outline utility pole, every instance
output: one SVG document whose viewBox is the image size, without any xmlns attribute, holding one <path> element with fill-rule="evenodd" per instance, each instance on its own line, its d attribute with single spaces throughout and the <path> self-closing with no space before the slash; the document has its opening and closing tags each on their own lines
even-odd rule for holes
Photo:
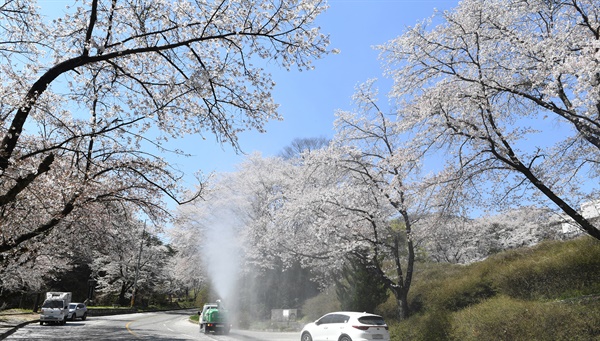
<svg viewBox="0 0 600 341">
<path fill-rule="evenodd" d="M 138 280 L 141 257 L 143 247 L 145 231 L 146 227 L 146 221 L 144 221 L 144 224 L 142 233 L 141 237 L 140 246 L 137 258 L 137 262 L 135 274 L 134 281 L 132 296 L 130 304 L 130 307 L 134 307 L 136 294 L 137 294 L 137 280 Z"/>
</svg>

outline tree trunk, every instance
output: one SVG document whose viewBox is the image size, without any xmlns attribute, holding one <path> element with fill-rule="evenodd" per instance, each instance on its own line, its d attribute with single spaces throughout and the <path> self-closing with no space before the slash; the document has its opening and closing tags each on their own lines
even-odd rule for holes
<svg viewBox="0 0 600 341">
<path fill-rule="evenodd" d="M 41 297 L 42 294 L 39 291 L 36 295 L 34 304 L 33 308 L 33 312 L 36 313 L 38 312 L 38 309 L 40 305 Z"/>
<path fill-rule="evenodd" d="M 408 294 L 407 290 L 398 289 L 396 290 L 392 290 L 397 302 L 398 314 L 398 315 L 402 321 L 403 320 L 407 319 L 410 315 L 410 311 L 408 303 Z"/>
<path fill-rule="evenodd" d="M 118 300 L 119 305 L 122 306 L 127 306 L 128 304 L 127 299 L 126 301 L 125 295 L 127 291 L 128 286 L 127 283 L 123 282 L 119 295 Z"/>
</svg>

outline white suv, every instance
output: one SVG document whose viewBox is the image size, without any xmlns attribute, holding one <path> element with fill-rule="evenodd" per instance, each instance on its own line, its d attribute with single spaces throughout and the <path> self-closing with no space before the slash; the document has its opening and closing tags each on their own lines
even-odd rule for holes
<svg viewBox="0 0 600 341">
<path fill-rule="evenodd" d="M 77 318 L 81 318 L 82 321 L 85 321 L 87 317 L 87 308 L 85 304 L 81 303 L 70 303 L 69 306 L 69 312 L 67 318 L 67 319 L 71 320 L 75 320 Z"/>
<path fill-rule="evenodd" d="M 301 341 L 322 341 L 326 340 L 343 341 L 366 341 L 377 340 L 390 341 L 388 327 L 382 317 L 374 314 L 355 312 L 334 312 L 325 315 L 314 322 L 306 325 L 301 332 Z"/>
</svg>

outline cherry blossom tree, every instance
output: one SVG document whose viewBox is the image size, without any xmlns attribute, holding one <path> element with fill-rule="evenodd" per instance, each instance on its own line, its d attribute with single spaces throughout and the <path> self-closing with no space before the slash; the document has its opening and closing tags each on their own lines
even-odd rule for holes
<svg viewBox="0 0 600 341">
<path fill-rule="evenodd" d="M 96 250 L 93 260 L 90 265 L 97 283 L 96 289 L 101 300 L 110 301 L 114 296 L 119 305 L 128 305 L 135 294 L 135 304 L 141 301 L 141 293 L 150 293 L 162 290 L 166 295 L 171 278 L 168 270 L 172 260 L 173 250 L 158 238 L 151 227 L 141 221 L 128 221 L 132 228 L 125 229 L 114 224 L 105 237 L 109 241 L 102 250 Z"/>
<path fill-rule="evenodd" d="M 449 157 L 442 179 L 456 191 L 465 193 L 484 208 L 505 208 L 536 203 L 557 208 L 591 236 L 600 240 L 600 230 L 597 225 L 583 216 L 576 208 L 583 202 L 597 199 L 599 194 L 600 116 L 600 64 L 597 57 L 600 39 L 600 3 L 590 0 L 547 1 L 493 0 L 464 0 L 454 9 L 415 26 L 399 37 L 380 47 L 382 55 L 388 62 L 388 73 L 395 79 L 391 95 L 400 104 L 399 117 L 414 135 L 414 142 L 426 150 L 438 150 Z M 447 197 L 455 198 L 450 190 Z"/>
<path fill-rule="evenodd" d="M 315 235 L 310 223 L 318 218 L 307 210 L 303 211 L 301 207 L 304 200 L 308 200 L 308 193 L 303 193 L 302 188 L 319 188 L 319 180 L 326 182 L 326 177 L 321 177 L 317 180 L 310 178 L 303 162 L 298 162 L 297 158 L 285 160 L 281 158 L 264 158 L 259 155 L 254 155 L 240 166 L 240 177 L 246 179 L 245 184 L 251 198 L 248 213 L 248 222 L 244 231 L 245 242 L 248 247 L 245 253 L 249 262 L 255 266 L 269 268 L 279 260 L 284 264 L 291 264 L 300 259 L 304 267 L 314 267 L 313 261 L 327 259 L 319 254 L 321 249 L 318 243 L 314 240 Z"/>
<path fill-rule="evenodd" d="M 192 203 L 178 207 L 173 227 L 169 228 L 166 232 L 169 237 L 170 242 L 177 251 L 173 258 L 173 266 L 171 270 L 171 277 L 177 281 L 179 287 L 184 289 L 187 293 L 191 292 L 194 302 L 200 293 L 207 285 L 209 281 L 206 275 L 206 269 L 202 262 L 202 239 L 205 234 L 201 223 L 198 219 L 201 214 L 197 214 L 197 208 L 202 207 L 202 202 L 196 206 L 193 201 Z"/>
<path fill-rule="evenodd" d="M 275 83 L 263 68 L 267 62 L 287 68 L 311 69 L 311 60 L 325 56 L 328 40 L 312 22 L 326 7 L 322 0 L 251 1 L 247 0 L 195 1 L 155 1 L 103 0 L 78 1 L 62 15 L 49 22 L 43 20 L 33 2 L 11 0 L 0 7 L 0 62 L 2 66 L 0 93 L 3 99 L 0 109 L 0 253 L 24 247 L 26 243 L 42 239 L 52 230 L 61 226 L 64 219 L 78 210 L 85 210 L 88 203 L 104 200 L 125 200 L 135 204 L 154 220 L 164 218 L 164 195 L 179 203 L 189 200 L 180 184 L 182 175 L 161 157 L 168 152 L 185 155 L 184 151 L 168 149 L 166 142 L 190 134 L 209 135 L 238 149 L 237 133 L 249 129 L 263 130 L 266 121 L 279 118 L 270 93 Z M 41 216 L 30 219 L 34 212 L 42 212 Z M 18 221 L 28 223 L 16 228 Z"/>
<path fill-rule="evenodd" d="M 474 239 L 481 237 L 480 243 L 484 243 L 490 237 L 485 235 L 475 233 L 478 232 L 473 221 L 464 217 L 446 216 L 435 215 L 431 217 L 427 217 L 423 219 L 416 230 L 416 235 L 419 242 L 419 247 L 423 249 L 426 253 L 427 257 L 437 262 L 460 263 L 465 263 L 472 260 L 469 256 L 473 255 L 474 243 Z"/>
<path fill-rule="evenodd" d="M 0 208 L 1 242 L 0 264 L 6 269 L 18 267 L 25 283 L 32 284 L 37 281 L 27 279 L 27 274 L 38 279 L 49 272 L 67 268 L 60 266 L 61 262 L 68 261 L 69 251 L 68 245 L 84 245 L 92 247 L 105 230 L 105 226 L 110 226 L 110 220 L 115 218 L 108 208 L 116 205 L 127 206 L 128 211 L 146 212 L 148 217 L 158 221 L 166 217 L 167 212 L 160 204 L 161 191 L 156 187 L 149 184 L 135 172 L 145 170 L 144 176 L 162 175 L 162 164 L 123 156 L 121 153 L 113 153 L 103 148 L 95 155 L 83 160 L 75 158 L 59 157 L 54 163 L 55 169 L 28 186 L 27 190 L 20 193 L 18 199 Z M 34 264 L 41 265 L 44 254 L 52 260 L 41 268 L 28 266 Z M 0 271 L 2 277 L 10 277 L 14 280 L 19 277 Z M 136 171 L 128 171 L 134 167 Z"/>
<path fill-rule="evenodd" d="M 360 240 L 362 244 L 349 252 L 369 266 L 371 273 L 384 283 L 397 299 L 400 317 L 405 318 L 409 316 L 408 295 L 412 281 L 415 261 L 415 238 L 413 229 L 423 216 L 434 211 L 435 201 L 421 185 L 422 178 L 420 161 L 418 151 L 411 150 L 406 143 L 404 126 L 392 115 L 386 114 L 377 102 L 378 91 L 374 86 L 374 81 L 370 81 L 357 88 L 354 98 L 357 107 L 355 112 L 337 112 L 335 148 L 341 151 L 335 163 L 343 170 L 345 186 L 338 186 L 346 190 L 344 195 L 338 193 L 329 200 L 337 214 L 332 214 L 333 219 L 351 231 L 341 240 Z"/>
<path fill-rule="evenodd" d="M 134 205 L 115 201 L 97 201 L 86 205 L 85 210 L 75 210 L 60 223 L 60 228 L 51 230 L 43 238 L 36 238 L 4 253 L 0 263 L 0 289 L 9 292 L 23 292 L 27 293 L 44 291 L 48 289 L 47 284 L 58 280 L 74 266 L 84 264 L 89 265 L 94 258 L 94 254 L 99 251 L 108 252 L 106 245 L 113 244 L 121 231 L 123 236 L 127 235 L 131 224 L 126 223 L 137 213 Z M 37 212 L 28 212 L 23 221 L 17 215 L 10 215 L 15 219 L 14 224 L 3 224 L 6 233 L 18 231 L 19 225 L 26 225 L 29 220 L 35 221 L 41 214 Z"/>
<path fill-rule="evenodd" d="M 294 178 L 281 194 L 282 201 L 269 220 L 258 233 L 268 235 L 265 239 L 270 249 L 285 260 L 299 258 L 304 266 L 311 268 L 324 285 L 333 282 L 336 274 L 340 273 L 350 256 L 366 264 L 372 275 L 382 280 L 387 288 L 393 292 L 399 304 L 399 316 L 407 317 L 409 313 L 407 296 L 411 281 L 415 254 L 410 234 L 413 221 L 407 211 L 408 222 L 412 224 L 407 227 L 395 208 L 379 187 L 373 186 L 373 182 L 385 182 L 381 177 L 374 178 L 376 171 L 367 170 L 367 160 L 362 159 L 361 150 L 333 145 L 325 150 L 319 150 L 304 158 L 304 165 L 298 166 Z"/>
<path fill-rule="evenodd" d="M 301 257 L 286 251 L 286 245 L 301 242 L 292 236 L 284 236 L 273 222 L 273 216 L 285 200 L 281 195 L 285 195 L 285 186 L 294 179 L 297 161 L 273 157 L 266 158 L 256 153 L 249 156 L 234 172 L 216 175 L 204 192 L 203 197 L 177 208 L 177 224 L 168 231 L 174 246 L 178 252 L 177 258 L 185 256 L 188 266 L 176 275 L 185 279 L 194 273 L 203 273 L 204 287 L 210 283 L 213 294 L 227 301 L 230 308 L 235 305 L 238 312 L 244 316 L 262 316 L 274 308 L 297 305 L 310 295 L 317 291 L 317 283 L 311 280 L 310 272 L 312 268 L 300 264 Z"/>
<path fill-rule="evenodd" d="M 15 56 L 20 55 L 30 60 L 34 60 L 37 52 L 36 47 L 39 42 L 37 34 L 37 28 L 41 23 L 40 17 L 36 11 L 34 3 L 26 1 L 14 0 L 5 0 L 0 7 L 0 19 L 3 24 L 3 38 L 0 42 L 0 59 L 3 64 L 10 62 Z"/>
<path fill-rule="evenodd" d="M 372 276 L 376 276 L 397 298 L 400 317 L 409 315 L 408 298 L 415 258 L 412 227 L 429 208 L 427 195 L 418 185 L 419 165 L 408 150 L 402 147 L 401 127 L 381 111 L 377 105 L 371 82 L 359 88 L 355 99 L 358 105 L 357 112 L 340 112 L 337 126 L 339 130 L 332 144 L 315 149 L 309 148 L 292 158 L 250 156 L 235 173 L 223 175 L 203 200 L 193 201 L 198 204 L 191 210 L 184 206 L 181 210 L 187 221 L 200 221 L 198 233 L 205 241 L 203 245 L 212 243 L 205 233 L 206 225 L 216 225 L 215 221 L 231 221 L 231 216 L 210 220 L 210 216 L 221 211 L 218 207 L 225 206 L 239 218 L 236 230 L 244 248 L 245 269 L 268 269 L 281 265 L 289 268 L 298 263 L 310 271 L 324 287 L 333 283 L 351 257 L 367 265 Z M 207 250 L 203 246 L 200 252 L 207 260 Z M 217 241 L 222 248 L 226 241 Z"/>
<path fill-rule="evenodd" d="M 295 159 L 284 160 L 272 159 L 265 161 L 256 160 L 247 170 L 255 175 L 259 196 L 262 208 L 248 226 L 248 243 L 253 246 L 255 258 L 264 260 L 275 255 L 288 263 L 295 259 L 315 273 L 323 284 L 335 282 L 332 277 L 341 272 L 349 255 L 367 265 L 371 274 L 381 280 L 397 299 L 400 317 L 409 316 L 408 296 L 413 274 L 415 258 L 413 227 L 425 213 L 431 213 L 434 201 L 420 185 L 420 161 L 412 150 L 404 147 L 403 126 L 390 115 L 386 115 L 377 104 L 377 92 L 370 81 L 357 89 L 355 99 L 357 107 L 355 112 L 338 112 L 336 123 L 337 132 L 331 144 L 324 148 L 307 151 Z"/>
</svg>

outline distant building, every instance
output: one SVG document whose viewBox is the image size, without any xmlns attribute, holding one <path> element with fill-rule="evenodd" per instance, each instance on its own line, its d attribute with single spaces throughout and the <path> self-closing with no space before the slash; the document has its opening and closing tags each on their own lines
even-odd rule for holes
<svg viewBox="0 0 600 341">
<path fill-rule="evenodd" d="M 596 201 L 592 201 L 581 204 L 581 212 L 583 216 L 587 219 L 592 219 L 596 218 L 600 216 L 600 200 L 594 200 Z"/>
<path fill-rule="evenodd" d="M 592 220 L 597 219 L 600 215 L 600 200 L 595 200 L 582 203 L 580 207 L 580 212 L 584 218 Z M 561 214 L 562 222 L 561 226 L 563 234 L 573 235 L 577 234 L 582 233 L 581 229 L 578 226 L 571 218 L 564 214 Z"/>
</svg>

